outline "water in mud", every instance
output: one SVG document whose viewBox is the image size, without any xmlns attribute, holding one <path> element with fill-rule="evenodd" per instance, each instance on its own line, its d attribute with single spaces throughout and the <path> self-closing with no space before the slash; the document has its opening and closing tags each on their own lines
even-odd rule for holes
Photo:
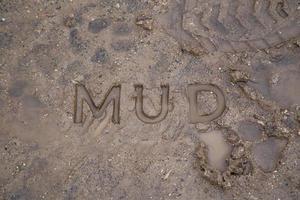
<svg viewBox="0 0 300 200">
<path fill-rule="evenodd" d="M 226 170 L 226 160 L 229 156 L 231 151 L 231 147 L 226 141 L 221 131 L 213 131 L 211 132 L 204 133 L 200 135 L 200 139 L 203 143 L 204 142 L 208 149 L 208 156 L 209 166 L 210 164 L 212 168 L 222 171 Z"/>
</svg>

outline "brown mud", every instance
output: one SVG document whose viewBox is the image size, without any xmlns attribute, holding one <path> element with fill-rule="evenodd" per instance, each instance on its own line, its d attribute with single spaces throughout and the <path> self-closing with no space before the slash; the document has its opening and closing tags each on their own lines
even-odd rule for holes
<svg viewBox="0 0 300 200">
<path fill-rule="evenodd" d="M 143 1 L 133 0 L 46 0 L 0 0 L 0 184 L 0 199 L 10 200 L 57 199 L 67 200 L 78 199 L 137 199 L 185 199 L 290 200 L 300 199 L 300 68 L 300 2 L 296 0 L 247 0 L 243 1 L 229 0 L 147 0 Z M 216 86 L 217 90 L 197 92 L 193 99 L 199 103 L 192 110 L 204 115 L 220 110 L 215 117 L 192 124 L 189 118 L 190 110 L 188 87 L 195 84 Z M 88 94 L 84 93 L 83 98 L 93 100 L 90 104 L 93 108 L 92 113 L 86 102 L 75 102 L 77 84 L 84 85 Z M 101 107 L 108 92 L 114 86 L 121 86 L 121 92 L 116 92 L 108 99 L 118 105 L 113 106 L 107 101 L 100 113 L 97 106 Z M 78 123 L 74 123 L 74 107 L 76 103 L 78 112 Z"/>
</svg>

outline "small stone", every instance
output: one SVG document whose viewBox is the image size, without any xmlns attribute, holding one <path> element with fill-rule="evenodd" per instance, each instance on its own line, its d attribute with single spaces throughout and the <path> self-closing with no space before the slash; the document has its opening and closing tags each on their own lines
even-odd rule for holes
<svg viewBox="0 0 300 200">
<path fill-rule="evenodd" d="M 234 131 L 231 129 L 227 129 L 226 132 L 226 139 L 229 143 L 233 144 L 238 143 L 240 139 L 238 134 Z"/>
<path fill-rule="evenodd" d="M 233 70 L 230 72 L 231 82 L 236 83 L 241 82 L 245 82 L 249 81 L 250 77 L 248 73 L 241 71 L 237 70 Z"/>
<path fill-rule="evenodd" d="M 179 45 L 181 45 L 181 51 L 184 53 L 188 53 L 194 56 L 199 56 L 204 54 L 205 52 L 204 53 L 203 49 L 199 48 L 200 47 L 195 44 L 191 44 L 190 42 L 182 41 L 180 42 L 183 42 Z"/>
<path fill-rule="evenodd" d="M 98 18 L 94 20 L 89 22 L 88 26 L 88 30 L 93 33 L 98 33 L 100 32 L 109 26 L 111 23 L 108 19 Z"/>
<path fill-rule="evenodd" d="M 201 132 L 205 132 L 210 128 L 210 124 L 206 124 L 198 123 L 196 125 L 197 130 L 199 130 Z"/>
<path fill-rule="evenodd" d="M 228 171 L 229 171 L 230 175 L 247 175 L 251 173 L 253 169 L 253 165 L 252 164 L 249 160 L 245 159 L 239 159 L 237 160 L 231 160 L 230 163 Z"/>
<path fill-rule="evenodd" d="M 280 78 L 279 75 L 280 74 L 274 74 L 271 78 L 270 82 L 272 83 L 270 84 L 277 84 L 278 83 Z"/>
<path fill-rule="evenodd" d="M 206 146 L 203 142 L 201 142 L 196 149 L 196 151 L 195 152 L 197 156 L 200 160 L 201 164 L 206 165 L 208 162 L 207 154 L 208 156 L 208 150 Z"/>
<path fill-rule="evenodd" d="M 261 97 L 256 93 L 255 89 L 246 85 L 240 85 L 243 87 L 241 87 L 246 96 L 252 100 L 257 100 Z"/>
<path fill-rule="evenodd" d="M 141 27 L 146 30 L 152 30 L 153 28 L 153 20 L 151 16 L 147 16 L 143 14 L 143 15 L 138 16 L 136 19 L 136 25 L 140 26 Z"/>
<path fill-rule="evenodd" d="M 78 22 L 75 17 L 71 16 L 67 16 L 66 18 L 65 16 L 64 22 L 63 22 L 66 27 L 71 28 L 75 27 Z"/>
<path fill-rule="evenodd" d="M 271 172 L 275 170 L 279 161 L 281 157 L 281 154 L 287 144 L 287 140 L 285 139 L 278 138 L 274 137 L 271 137 L 265 141 L 255 145 L 253 149 L 253 153 L 254 159 L 257 165 L 265 172 Z"/>
<path fill-rule="evenodd" d="M 237 145 L 239 146 L 235 146 L 232 151 L 231 154 L 232 159 L 238 159 L 242 158 L 245 154 L 245 147 L 241 145 Z"/>
</svg>

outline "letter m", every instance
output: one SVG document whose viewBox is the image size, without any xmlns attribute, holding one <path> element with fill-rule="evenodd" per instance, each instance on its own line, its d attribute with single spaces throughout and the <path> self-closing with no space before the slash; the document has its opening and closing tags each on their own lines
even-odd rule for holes
<svg viewBox="0 0 300 200">
<path fill-rule="evenodd" d="M 75 100 L 74 119 L 74 123 L 82 123 L 83 121 L 83 102 L 85 101 L 87 104 L 94 118 L 98 118 L 102 116 L 103 116 L 108 105 L 112 102 L 113 102 L 113 109 L 112 122 L 116 124 L 120 124 L 120 100 L 121 86 L 119 85 L 113 86 L 106 94 L 104 99 L 100 105 L 101 106 L 96 106 L 88 91 L 84 85 L 82 84 L 76 84 L 75 87 Z"/>
</svg>

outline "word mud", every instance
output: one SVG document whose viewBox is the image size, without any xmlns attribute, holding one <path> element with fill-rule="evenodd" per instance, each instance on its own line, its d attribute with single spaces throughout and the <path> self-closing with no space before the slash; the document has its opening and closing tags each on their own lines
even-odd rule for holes
<svg viewBox="0 0 300 200">
<path fill-rule="evenodd" d="M 221 89 L 217 86 L 213 84 L 197 84 L 189 84 L 187 87 L 187 95 L 189 107 L 189 111 L 188 115 L 189 123 L 193 124 L 200 123 L 206 123 L 216 119 L 220 117 L 224 111 L 226 106 L 225 101 L 225 97 Z M 107 108 L 111 103 L 113 105 L 112 122 L 116 124 L 120 124 L 120 107 L 121 89 L 121 85 L 115 85 L 110 88 L 106 94 L 101 104 L 97 106 L 91 96 L 87 89 L 83 84 L 77 83 L 75 86 L 75 90 L 74 123 L 83 123 L 83 106 L 84 102 L 87 104 L 94 118 L 99 118 L 104 115 Z M 143 85 L 134 85 L 136 94 L 135 101 L 135 110 L 137 118 L 143 122 L 149 124 L 153 124 L 158 123 L 162 121 L 167 117 L 169 110 L 169 85 L 161 85 L 162 95 L 161 93 L 160 110 L 156 115 L 149 115 L 144 111 L 143 94 Z M 196 99 L 201 92 L 211 92 L 215 94 L 217 104 L 215 109 L 211 113 L 205 114 L 199 114 L 198 107 L 199 109 L 199 103 Z"/>
</svg>

